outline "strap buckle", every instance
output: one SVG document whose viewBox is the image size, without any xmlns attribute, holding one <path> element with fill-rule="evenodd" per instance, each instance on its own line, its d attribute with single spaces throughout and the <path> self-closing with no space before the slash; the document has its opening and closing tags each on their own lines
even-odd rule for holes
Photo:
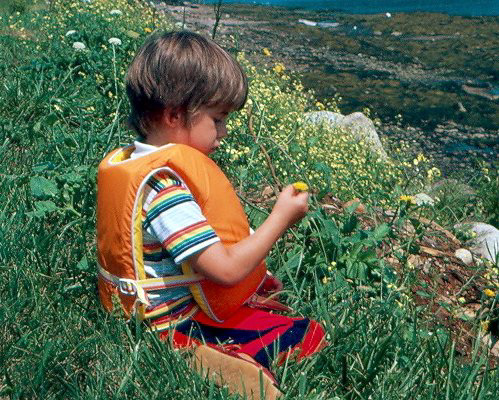
<svg viewBox="0 0 499 400">
<path fill-rule="evenodd" d="M 143 287 L 136 281 L 132 279 L 124 278 L 120 278 L 118 282 L 118 286 L 121 293 L 125 295 L 132 296 L 136 296 L 139 302 L 145 305 L 150 306 L 150 302 L 149 302 L 145 291 Z"/>
<path fill-rule="evenodd" d="M 118 282 L 118 286 L 121 293 L 125 295 L 133 296 L 137 294 L 138 290 L 136 283 L 134 280 L 125 278 L 120 278 Z"/>
</svg>

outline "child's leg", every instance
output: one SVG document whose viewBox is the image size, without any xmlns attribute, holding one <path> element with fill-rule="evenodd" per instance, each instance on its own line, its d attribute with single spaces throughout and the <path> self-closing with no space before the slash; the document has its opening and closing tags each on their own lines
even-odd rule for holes
<svg viewBox="0 0 499 400">
<path fill-rule="evenodd" d="M 177 326 L 171 339 L 176 346 L 182 347 L 201 342 L 218 346 L 222 344 L 225 349 L 229 349 L 238 353 L 243 353 L 250 356 L 265 368 L 269 368 L 277 355 L 279 362 L 285 360 L 290 354 L 294 354 L 300 359 L 314 354 L 324 346 L 324 330 L 320 324 L 315 321 L 304 318 L 289 317 L 243 306 L 235 315 L 222 323 L 215 322 L 200 311 L 191 319 Z M 168 331 L 162 334 L 163 339 L 168 336 Z"/>
<path fill-rule="evenodd" d="M 203 376 L 207 375 L 215 380 L 219 386 L 227 385 L 231 393 L 238 393 L 249 398 L 264 400 L 276 400 L 282 393 L 277 389 L 275 379 L 269 371 L 261 366 L 245 354 L 239 354 L 232 352 L 228 352 L 216 347 L 207 345 L 200 345 L 195 349 L 193 360 L 193 368 Z"/>
</svg>

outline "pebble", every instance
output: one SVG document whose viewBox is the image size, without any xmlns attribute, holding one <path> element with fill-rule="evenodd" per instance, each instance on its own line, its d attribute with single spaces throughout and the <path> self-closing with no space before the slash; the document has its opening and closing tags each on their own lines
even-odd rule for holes
<svg viewBox="0 0 499 400">
<path fill-rule="evenodd" d="M 463 263 L 467 265 L 471 265 L 473 262 L 473 258 L 472 254 L 469 250 L 462 248 L 455 250 L 455 257 L 460 259 Z"/>
</svg>

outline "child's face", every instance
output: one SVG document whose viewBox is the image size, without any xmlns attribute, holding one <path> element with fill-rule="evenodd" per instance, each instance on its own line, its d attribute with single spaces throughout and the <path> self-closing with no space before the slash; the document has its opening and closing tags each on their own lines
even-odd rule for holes
<svg viewBox="0 0 499 400">
<path fill-rule="evenodd" d="M 193 117 L 190 126 L 184 128 L 187 141 L 185 144 L 187 144 L 206 154 L 212 153 L 220 144 L 221 139 L 227 135 L 226 120 L 228 114 L 227 110 L 220 107 L 214 107 L 210 108 L 206 107 L 201 107 Z"/>
</svg>

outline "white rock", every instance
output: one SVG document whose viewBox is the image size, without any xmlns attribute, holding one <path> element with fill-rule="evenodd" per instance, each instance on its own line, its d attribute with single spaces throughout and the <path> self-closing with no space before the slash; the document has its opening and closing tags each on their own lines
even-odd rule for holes
<svg viewBox="0 0 499 400">
<path fill-rule="evenodd" d="M 497 263 L 499 251 L 499 230 L 493 226 L 485 223 L 477 222 L 466 224 L 460 224 L 459 227 L 463 228 L 467 228 L 476 233 L 476 237 L 471 240 L 469 249 L 474 253 L 483 257 L 494 263 Z"/>
<path fill-rule="evenodd" d="M 455 257 L 460 259 L 461 261 L 467 265 L 471 265 L 473 262 L 473 258 L 472 254 L 469 250 L 462 248 L 455 250 Z"/>
<path fill-rule="evenodd" d="M 379 154 L 383 158 L 388 158 L 377 133 L 373 122 L 362 113 L 356 112 L 345 116 L 341 114 L 328 111 L 319 111 L 317 112 L 310 112 L 305 115 L 305 121 L 309 123 L 316 124 L 324 123 L 329 127 L 333 129 L 336 128 L 344 129 L 351 132 L 355 138 L 359 141 L 363 140 L 372 146 L 373 150 Z"/>
<path fill-rule="evenodd" d="M 413 196 L 413 197 L 417 205 L 420 206 L 424 205 L 433 206 L 435 202 L 430 196 L 424 193 L 419 193 Z"/>
<path fill-rule="evenodd" d="M 390 12 L 388 12 L 385 14 L 387 18 L 391 18 L 391 16 L 392 16 Z"/>
<path fill-rule="evenodd" d="M 316 26 L 317 24 L 317 22 L 312 21 L 304 19 L 299 19 L 298 22 L 307 26 Z"/>
<path fill-rule="evenodd" d="M 318 26 L 322 28 L 334 28 L 339 26 L 340 24 L 336 22 L 318 22 L 317 25 Z"/>
</svg>

